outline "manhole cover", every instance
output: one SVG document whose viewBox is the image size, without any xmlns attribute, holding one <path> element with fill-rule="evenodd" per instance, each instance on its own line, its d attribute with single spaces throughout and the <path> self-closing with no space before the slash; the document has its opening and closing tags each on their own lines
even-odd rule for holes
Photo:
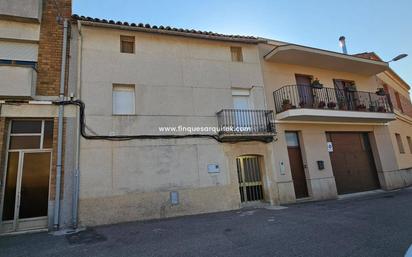
<svg viewBox="0 0 412 257">
<path fill-rule="evenodd" d="M 66 239 L 68 240 L 69 244 L 92 244 L 104 241 L 108 240 L 107 239 L 106 237 L 102 235 L 97 233 L 94 229 L 88 229 L 78 233 L 66 235 Z"/>
</svg>

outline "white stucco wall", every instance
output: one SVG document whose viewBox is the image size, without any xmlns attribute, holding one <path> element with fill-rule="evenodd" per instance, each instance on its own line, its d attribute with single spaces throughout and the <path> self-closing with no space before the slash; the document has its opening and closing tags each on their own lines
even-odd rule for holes
<svg viewBox="0 0 412 257">
<path fill-rule="evenodd" d="M 239 44 L 98 28 L 82 26 L 81 69 L 81 99 L 86 103 L 86 119 L 88 127 L 99 135 L 116 135 L 171 134 L 158 131 L 158 126 L 217 126 L 216 112 L 226 108 L 233 108 L 231 88 L 243 88 L 251 90 L 252 105 L 254 109 L 265 109 L 265 100 L 257 45 Z M 240 201 L 236 169 L 229 165 L 235 157 L 220 143 L 212 139 L 191 139 L 136 140 L 119 142 L 81 140 L 81 162 L 80 219 L 83 224 L 100 224 L 129 220 L 153 218 L 231 209 L 239 207 Z M 112 116 L 112 84 L 135 84 L 136 115 Z M 120 53 L 120 35 L 135 36 L 135 54 Z M 231 62 L 230 46 L 241 46 L 243 51 L 243 63 Z M 179 191 L 181 203 L 177 206 L 169 205 L 169 191 Z M 208 173 L 207 164 L 218 164 L 220 173 Z M 96 211 L 103 210 L 111 210 L 96 220 Z"/>
<path fill-rule="evenodd" d="M 82 70 L 82 86 L 81 95 L 87 106 L 88 122 L 95 131 L 102 134 L 117 133 L 158 133 L 158 126 L 186 124 L 191 125 L 216 125 L 215 113 L 224 108 L 232 108 L 231 87 L 252 89 L 253 106 L 256 110 L 265 108 L 263 85 L 256 46 L 243 45 L 244 62 L 240 63 L 230 62 L 230 44 L 217 42 L 140 33 L 134 33 L 114 30 L 83 27 Z M 136 115 L 127 117 L 119 116 L 112 116 L 112 83 L 127 84 L 135 84 L 136 106 Z M 136 35 L 136 50 L 135 54 L 120 53 L 120 35 Z"/>
</svg>

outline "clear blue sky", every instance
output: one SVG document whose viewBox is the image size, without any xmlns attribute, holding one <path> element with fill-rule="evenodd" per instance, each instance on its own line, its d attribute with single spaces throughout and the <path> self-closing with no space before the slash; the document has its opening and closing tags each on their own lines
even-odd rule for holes
<svg viewBox="0 0 412 257">
<path fill-rule="evenodd" d="M 73 13 L 93 17 L 140 23 L 149 23 L 153 25 L 167 25 L 177 27 L 211 31 L 228 34 L 237 34 L 258 36 L 335 51 L 340 51 L 338 39 L 342 34 L 346 37 L 348 50 L 350 54 L 368 51 L 374 51 L 386 61 L 400 53 L 408 53 L 408 57 L 400 61 L 391 63 L 391 67 L 407 82 L 412 86 L 412 0 L 283 0 L 205 0 L 201 1 L 179 0 L 73 0 Z"/>
</svg>

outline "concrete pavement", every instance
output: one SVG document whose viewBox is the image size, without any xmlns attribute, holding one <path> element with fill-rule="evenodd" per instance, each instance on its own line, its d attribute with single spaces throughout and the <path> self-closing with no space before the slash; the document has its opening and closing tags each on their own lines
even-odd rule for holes
<svg viewBox="0 0 412 257">
<path fill-rule="evenodd" d="M 150 221 L 126 223 L 92 228 L 77 234 L 65 236 L 53 236 L 47 233 L 40 233 L 0 237 L 0 256 L 14 257 L 25 256 L 76 256 L 114 256 L 118 257 L 143 256 L 238 256 L 339 256 L 380 257 L 403 256 L 412 242 L 412 189 L 401 190 L 338 200 L 295 204 L 280 210 L 262 209 L 251 209 Z"/>
</svg>

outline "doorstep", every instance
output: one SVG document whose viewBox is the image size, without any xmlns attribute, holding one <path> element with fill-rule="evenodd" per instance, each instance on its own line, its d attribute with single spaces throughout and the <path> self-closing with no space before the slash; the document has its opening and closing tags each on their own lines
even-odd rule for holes
<svg viewBox="0 0 412 257">
<path fill-rule="evenodd" d="M 41 229 L 34 229 L 21 231 L 17 231 L 2 233 L 1 232 L 0 237 L 3 236 L 8 236 L 17 235 L 28 234 L 44 232 L 47 232 L 48 230 L 47 228 L 43 228 Z"/>
<path fill-rule="evenodd" d="M 288 208 L 289 207 L 278 205 L 274 205 L 267 202 L 263 202 L 257 201 L 256 202 L 242 203 L 240 210 L 260 209 L 275 210 L 280 210 Z"/>
</svg>

